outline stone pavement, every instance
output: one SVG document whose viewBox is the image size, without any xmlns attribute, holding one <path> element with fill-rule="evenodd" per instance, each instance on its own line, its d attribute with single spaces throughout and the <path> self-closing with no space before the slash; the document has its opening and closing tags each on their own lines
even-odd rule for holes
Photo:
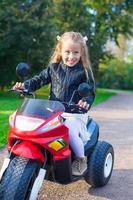
<svg viewBox="0 0 133 200">
<path fill-rule="evenodd" d="M 100 140 L 104 140 L 112 144 L 114 148 L 115 154 L 115 159 L 114 168 L 111 179 L 107 185 L 101 188 L 94 189 L 83 180 L 78 182 L 67 185 L 62 185 L 54 183 L 50 183 L 49 181 L 45 181 L 39 195 L 38 200 L 60 200 L 58 199 L 65 200 L 132 200 L 133 198 L 133 154 L 133 93 L 123 92 L 119 92 L 117 95 L 112 97 L 108 100 L 92 108 L 90 112 L 90 116 L 95 120 L 96 120 L 100 127 Z M 6 149 L 0 151 L 0 166 L 3 159 L 6 155 Z"/>
</svg>

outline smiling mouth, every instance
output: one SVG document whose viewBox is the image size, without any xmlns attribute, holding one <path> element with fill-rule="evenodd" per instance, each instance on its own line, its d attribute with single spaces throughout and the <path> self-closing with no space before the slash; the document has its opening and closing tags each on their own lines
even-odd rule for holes
<svg viewBox="0 0 133 200">
<path fill-rule="evenodd" d="M 70 63 L 75 63 L 75 61 L 67 61 Z"/>
</svg>

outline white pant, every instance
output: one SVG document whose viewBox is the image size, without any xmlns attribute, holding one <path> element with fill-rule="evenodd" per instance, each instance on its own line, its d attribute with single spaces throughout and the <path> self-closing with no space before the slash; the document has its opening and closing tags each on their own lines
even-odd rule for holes
<svg viewBox="0 0 133 200">
<path fill-rule="evenodd" d="M 86 125 L 88 120 L 88 114 L 77 114 L 67 113 L 63 113 L 62 116 L 66 119 L 64 123 L 65 123 L 66 127 L 70 128 L 69 129 L 69 142 L 72 149 L 77 157 L 84 157 L 84 146 L 86 143 L 90 138 L 88 131 L 87 133 L 87 129 Z"/>
</svg>

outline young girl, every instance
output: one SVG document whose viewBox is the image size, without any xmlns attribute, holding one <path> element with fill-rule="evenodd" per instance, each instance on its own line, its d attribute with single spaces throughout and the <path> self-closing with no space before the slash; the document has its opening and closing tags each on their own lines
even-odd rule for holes
<svg viewBox="0 0 133 200">
<path fill-rule="evenodd" d="M 34 91 L 47 84 L 51 83 L 50 94 L 50 100 L 58 100 L 64 102 L 68 102 L 71 98 L 73 91 L 77 89 L 80 83 L 85 82 L 91 86 L 92 90 L 91 95 L 83 101 L 81 96 L 77 93 L 74 97 L 73 102 L 84 108 L 88 109 L 94 101 L 95 93 L 94 80 L 91 68 L 89 63 L 88 52 L 86 42 L 87 38 L 82 36 L 79 32 L 66 32 L 60 37 L 59 35 L 57 38 L 58 41 L 53 54 L 51 58 L 50 63 L 47 68 L 42 71 L 39 75 L 35 76 L 29 80 L 28 80 L 23 83 L 16 83 L 13 89 L 20 88 L 18 89 L 26 88 L 31 89 L 29 90 Z M 64 123 L 69 129 L 69 141 L 72 149 L 75 154 L 75 159 L 72 165 L 72 175 L 82 175 L 86 171 L 87 167 L 87 159 L 84 154 L 84 142 L 89 139 L 89 135 L 87 131 L 86 125 L 88 117 L 87 114 L 76 114 L 64 113 L 63 116 L 66 119 Z"/>
</svg>

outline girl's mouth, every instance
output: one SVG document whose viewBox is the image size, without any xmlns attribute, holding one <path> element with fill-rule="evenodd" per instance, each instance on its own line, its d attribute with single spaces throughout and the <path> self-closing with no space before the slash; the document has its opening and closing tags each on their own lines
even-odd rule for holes
<svg viewBox="0 0 133 200">
<path fill-rule="evenodd" d="M 72 65 L 73 64 L 77 61 L 70 61 L 68 60 L 67 62 Z"/>
</svg>

